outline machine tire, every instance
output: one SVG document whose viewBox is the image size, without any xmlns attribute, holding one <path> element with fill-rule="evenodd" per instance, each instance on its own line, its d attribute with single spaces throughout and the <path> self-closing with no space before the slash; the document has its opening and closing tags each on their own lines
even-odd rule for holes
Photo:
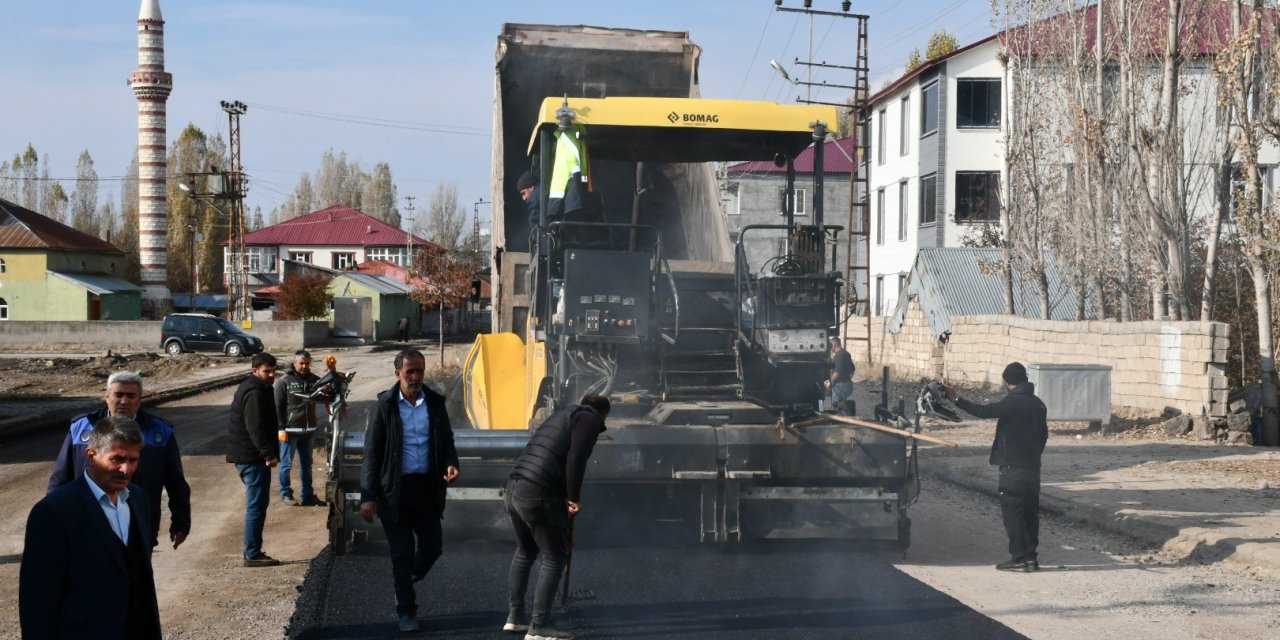
<svg viewBox="0 0 1280 640">
<path fill-rule="evenodd" d="M 335 555 L 340 556 L 347 554 L 351 533 L 345 522 L 345 515 L 343 511 L 345 507 L 344 501 L 338 499 L 338 493 L 333 483 L 329 483 L 328 492 L 329 515 L 328 520 L 329 540 Z"/>
<path fill-rule="evenodd" d="M 182 354 L 183 350 L 183 347 L 180 341 L 176 340 L 172 340 L 165 345 L 165 350 L 168 355 L 172 357 L 176 357 Z"/>
</svg>

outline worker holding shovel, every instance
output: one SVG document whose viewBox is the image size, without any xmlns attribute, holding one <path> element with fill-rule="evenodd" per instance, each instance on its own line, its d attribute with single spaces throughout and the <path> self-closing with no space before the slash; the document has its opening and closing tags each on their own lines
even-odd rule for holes
<svg viewBox="0 0 1280 640">
<path fill-rule="evenodd" d="M 559 640 L 572 638 L 572 634 L 551 625 L 550 613 L 558 585 L 567 566 L 572 536 L 572 521 L 582 510 L 580 495 L 587 464 L 599 435 L 605 431 L 605 422 L 610 410 L 610 400 L 600 395 L 587 395 L 582 401 L 551 416 L 537 428 L 513 466 L 505 492 L 505 505 L 514 527 L 517 543 L 509 574 L 509 616 L 502 630 L 510 632 L 528 631 L 524 640 Z M 528 612 L 526 594 L 534 560 L 542 557 L 531 617 Z"/>
</svg>

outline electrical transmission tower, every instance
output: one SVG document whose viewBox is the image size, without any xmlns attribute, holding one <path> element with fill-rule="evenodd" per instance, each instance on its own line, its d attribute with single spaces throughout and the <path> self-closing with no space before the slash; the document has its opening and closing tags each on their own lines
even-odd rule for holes
<svg viewBox="0 0 1280 640">
<path fill-rule="evenodd" d="M 251 320 L 251 308 L 249 298 L 249 261 L 245 241 L 244 200 L 247 190 L 241 160 L 241 139 L 240 118 L 247 110 L 247 106 L 239 101 L 221 101 L 220 106 L 229 116 L 229 162 L 226 189 L 230 219 L 232 238 L 229 244 L 232 263 L 228 265 L 228 318 L 242 322 Z"/>
</svg>

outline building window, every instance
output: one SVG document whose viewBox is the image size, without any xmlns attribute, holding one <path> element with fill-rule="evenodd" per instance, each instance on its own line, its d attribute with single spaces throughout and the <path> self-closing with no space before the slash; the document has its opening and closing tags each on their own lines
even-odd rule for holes
<svg viewBox="0 0 1280 640">
<path fill-rule="evenodd" d="M 957 79 L 956 114 L 956 127 L 961 128 L 999 128 L 1001 120 L 1001 79 Z"/>
<path fill-rule="evenodd" d="M 955 201 L 955 218 L 957 222 L 979 222 L 998 221 L 1000 216 L 999 187 L 999 172 L 958 172 L 954 175 L 956 180 Z"/>
<path fill-rule="evenodd" d="M 935 81 L 922 88 L 921 138 L 935 133 L 938 127 L 938 113 L 939 115 L 938 100 L 939 96 L 938 89 L 938 83 Z"/>
<path fill-rule="evenodd" d="M 313 258 L 313 252 L 307 251 L 289 251 L 289 260 L 300 262 L 311 263 Z"/>
<path fill-rule="evenodd" d="M 876 241 L 877 245 L 883 245 L 885 237 L 884 226 L 885 228 L 885 189 L 881 188 L 877 192 L 876 236 Z"/>
<path fill-rule="evenodd" d="M 875 302 L 874 315 L 879 316 L 883 315 L 884 284 L 884 276 L 877 276 L 875 286 Z"/>
<path fill-rule="evenodd" d="M 794 197 L 792 202 L 794 215 L 801 216 L 806 215 L 807 209 L 807 189 L 794 189 L 792 193 Z M 785 189 L 783 189 L 780 195 L 785 195 Z M 780 214 L 785 215 L 785 202 L 784 209 Z"/>
<path fill-rule="evenodd" d="M 377 247 L 368 249 L 368 260 L 378 260 L 391 262 L 400 266 L 405 266 L 405 247 Z"/>
<path fill-rule="evenodd" d="M 920 196 L 919 198 L 920 210 L 919 220 L 921 225 L 935 224 L 937 219 L 936 212 L 936 174 L 931 174 L 920 179 Z"/>
<path fill-rule="evenodd" d="M 904 180 L 899 183 L 899 196 L 900 200 L 899 204 L 898 229 L 898 240 L 902 242 L 907 240 L 908 210 L 908 186 L 909 182 Z"/>
<path fill-rule="evenodd" d="M 909 96 L 904 96 L 901 101 L 900 106 L 900 121 L 901 125 L 900 140 L 900 155 L 904 156 L 908 154 L 910 149 L 910 130 L 909 123 L 910 119 Z"/>
<path fill-rule="evenodd" d="M 0 298 L 0 321 L 8 320 L 9 319 L 7 302 L 4 298 Z"/>
<path fill-rule="evenodd" d="M 884 164 L 886 153 L 885 149 L 886 145 L 886 109 L 880 109 L 877 115 L 877 146 L 876 153 L 878 160 L 878 164 Z"/>
<path fill-rule="evenodd" d="M 513 282 L 513 295 L 528 295 L 530 288 L 528 280 L 529 276 L 529 265 L 525 264 L 514 264 Z M 523 327 L 516 325 L 519 329 L 523 330 Z"/>
<path fill-rule="evenodd" d="M 353 268 L 356 261 L 354 252 L 334 252 L 332 255 L 332 268 L 338 270 L 347 270 Z"/>
<path fill-rule="evenodd" d="M 907 283 L 907 274 L 901 272 L 898 276 L 898 286 L 897 290 L 900 298 L 905 290 Z"/>
<path fill-rule="evenodd" d="M 247 247 L 246 256 L 246 270 L 250 273 L 261 273 L 274 272 L 276 267 L 276 249 L 272 247 Z M 233 273 L 238 270 L 239 254 L 232 251 L 228 248 L 224 248 L 224 273 Z"/>
<path fill-rule="evenodd" d="M 109 264 L 109 274 L 113 276 L 115 275 L 116 271 L 116 266 L 114 262 L 113 262 Z M 3 270 L 1 269 L 0 269 L 1 272 Z"/>
<path fill-rule="evenodd" d="M 0 258 L 0 273 L 5 273 L 6 269 L 6 264 L 4 260 Z"/>
</svg>

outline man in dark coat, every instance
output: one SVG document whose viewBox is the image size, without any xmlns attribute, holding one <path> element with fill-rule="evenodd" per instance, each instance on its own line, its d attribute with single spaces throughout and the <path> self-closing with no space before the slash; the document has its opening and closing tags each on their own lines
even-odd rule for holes
<svg viewBox="0 0 1280 640">
<path fill-rule="evenodd" d="M 954 387 L 944 386 L 946 395 L 957 407 L 978 418 L 998 419 L 989 462 L 999 468 L 998 490 L 1004 524 L 1009 542 L 1010 560 L 996 565 L 997 570 L 1031 572 L 1039 569 L 1037 552 L 1039 524 L 1039 498 L 1041 457 L 1048 438 L 1046 406 L 1034 393 L 1034 384 L 1029 382 L 1025 367 L 1016 361 L 1006 367 L 1001 376 L 1009 393 L 998 402 L 986 405 L 974 403 L 959 397 Z"/>
<path fill-rule="evenodd" d="M 605 431 L 605 421 L 610 411 L 610 400 L 600 395 L 587 395 L 582 401 L 551 416 L 538 427 L 513 465 L 505 494 L 505 504 L 515 530 L 517 545 L 509 571 L 509 616 L 502 630 L 510 632 L 527 631 L 526 640 L 557 640 L 573 637 L 569 633 L 555 628 L 550 622 L 550 611 L 567 559 L 570 540 L 570 520 L 581 512 L 580 494 L 587 464 L 599 435 Z M 533 563 L 541 553 L 542 558 L 531 618 L 527 612 L 526 594 Z"/>
<path fill-rule="evenodd" d="M 277 566 L 280 562 L 262 551 L 265 518 L 270 499 L 270 483 L 271 469 L 277 466 L 279 459 L 277 432 L 277 420 L 272 383 L 274 379 L 277 361 L 271 354 L 264 352 L 254 355 L 251 361 L 251 372 L 236 390 L 230 409 L 226 461 L 236 465 L 238 473 L 246 489 L 243 565 L 247 567 Z"/>
<path fill-rule="evenodd" d="M 442 554 L 441 520 L 445 506 L 446 488 L 459 477 L 459 463 L 444 397 L 423 385 L 426 358 L 417 350 L 407 349 L 397 354 L 394 362 L 397 385 L 379 394 L 365 436 L 361 482 L 361 516 L 367 522 L 380 518 L 390 549 L 398 622 L 401 631 L 410 632 L 418 630 L 415 584 L 423 579 Z"/>
<path fill-rule="evenodd" d="M 76 417 L 71 421 L 70 430 L 60 449 L 48 485 L 49 493 L 83 475 L 87 459 L 85 451 L 94 424 L 109 416 L 132 418 L 142 430 L 144 441 L 140 464 L 131 482 L 144 489 L 150 501 L 152 539 L 158 541 L 161 494 L 167 492 L 171 517 L 169 537 L 174 549 L 181 545 L 189 535 L 191 523 L 190 488 L 185 478 L 178 444 L 172 423 L 140 410 L 143 387 L 142 378 L 136 372 L 121 371 L 110 375 L 107 382 L 106 405 L 97 411 Z"/>
<path fill-rule="evenodd" d="M 161 630 L 151 562 L 153 543 L 149 503 L 143 488 L 128 485 L 138 467 L 144 440 L 138 425 L 128 418 L 108 417 L 95 424 L 85 450 L 87 461 L 84 472 L 67 484 L 57 487 L 34 506 L 28 518 L 20 572 L 19 601 L 21 637 L 45 639 L 160 639 Z"/>
</svg>

